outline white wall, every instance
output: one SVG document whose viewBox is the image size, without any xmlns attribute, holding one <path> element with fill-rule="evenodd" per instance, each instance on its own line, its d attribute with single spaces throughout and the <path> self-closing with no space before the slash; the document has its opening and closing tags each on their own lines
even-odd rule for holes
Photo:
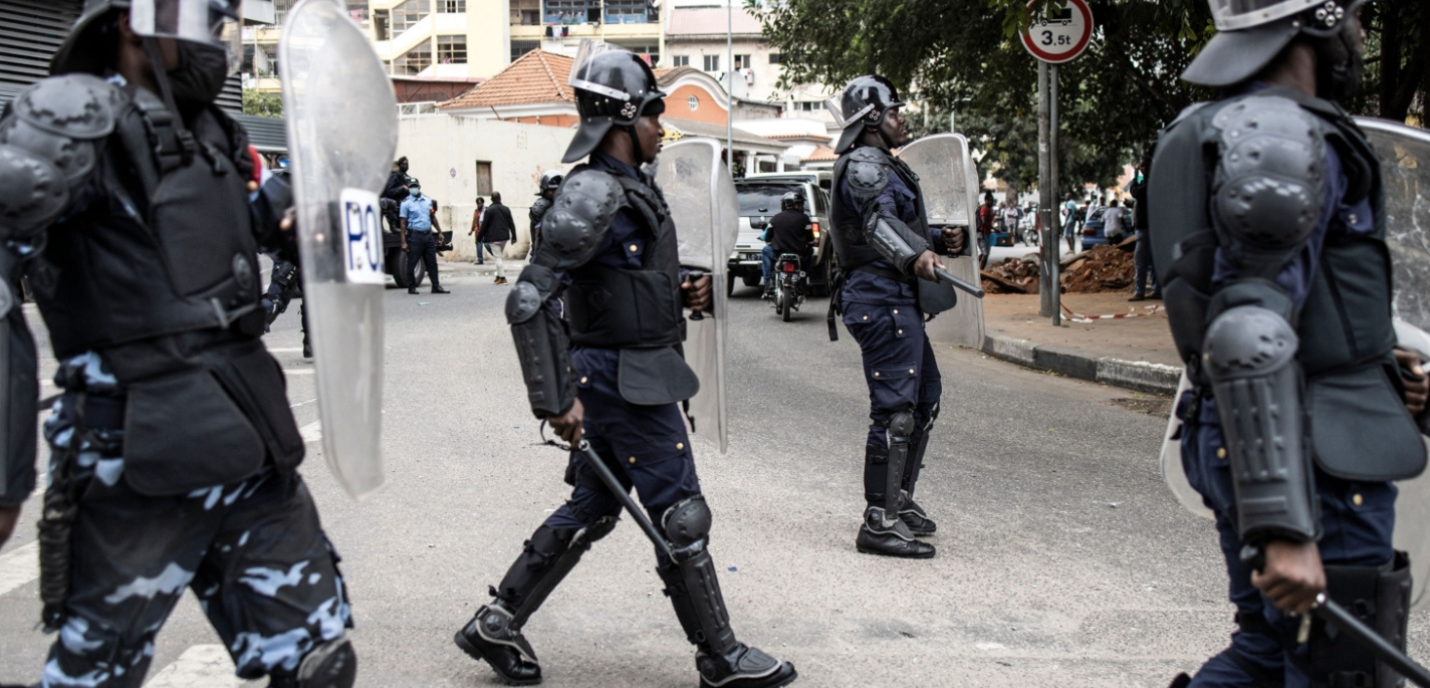
<svg viewBox="0 0 1430 688">
<path fill-rule="evenodd" d="M 454 251 L 445 255 L 450 259 L 475 260 L 475 244 L 469 232 L 477 194 L 476 161 L 491 162 L 493 190 L 502 194 L 504 204 L 510 208 L 517 228 L 517 239 L 507 250 L 508 259 L 525 256 L 530 242 L 528 212 L 542 174 L 549 169 L 569 170 L 560 161 L 574 133 L 573 129 L 495 121 L 436 114 L 399 119 L 398 156 L 408 156 L 410 164 L 409 174 L 421 180 L 424 193 L 440 203 L 439 219 L 444 228 L 454 232 Z"/>
</svg>

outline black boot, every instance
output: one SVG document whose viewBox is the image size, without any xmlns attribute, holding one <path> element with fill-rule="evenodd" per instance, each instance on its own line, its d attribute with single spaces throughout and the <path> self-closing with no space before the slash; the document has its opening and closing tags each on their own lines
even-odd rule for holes
<svg viewBox="0 0 1430 688">
<path fill-rule="evenodd" d="M 478 609 L 473 619 L 455 635 L 454 641 L 462 650 L 475 659 L 485 661 L 500 678 L 510 685 L 521 686 L 540 684 L 542 680 L 541 670 L 533 650 L 522 634 L 511 627 L 512 613 L 505 609 L 499 601 Z"/>
<path fill-rule="evenodd" d="M 928 518 L 926 513 L 923 509 L 905 490 L 902 495 L 899 517 L 914 536 L 927 536 L 935 534 L 937 530 L 937 526 L 935 522 Z"/>
<path fill-rule="evenodd" d="M 733 651 L 724 655 L 713 655 L 703 649 L 698 652 L 696 658 L 697 669 L 701 677 L 701 688 L 778 688 L 792 683 L 797 677 L 797 672 L 792 664 L 774 659 L 760 650 L 739 642 Z"/>
<path fill-rule="evenodd" d="M 1168 688 L 1187 688 L 1191 683 L 1191 678 L 1187 673 L 1182 673 L 1176 676 Z"/>
<path fill-rule="evenodd" d="M 449 294 L 450 292 L 438 285 L 434 285 L 431 290 L 431 294 Z"/>
<path fill-rule="evenodd" d="M 886 519 L 884 507 L 871 506 L 866 509 L 863 522 L 856 540 L 856 547 L 859 552 L 893 557 L 925 559 L 934 557 L 937 551 L 933 546 L 916 540 L 907 525 L 898 518 Z"/>
</svg>

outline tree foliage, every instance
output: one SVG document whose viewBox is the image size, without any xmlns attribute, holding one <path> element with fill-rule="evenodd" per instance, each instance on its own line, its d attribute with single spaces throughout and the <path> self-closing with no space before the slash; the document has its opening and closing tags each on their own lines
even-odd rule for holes
<svg viewBox="0 0 1430 688">
<path fill-rule="evenodd" d="M 922 134 L 946 128 L 950 111 L 956 114 L 958 127 L 984 152 L 983 166 L 1016 187 L 1025 188 L 1037 180 L 1037 62 L 1022 46 L 1018 31 L 1030 20 L 1026 0 L 784 0 L 763 4 L 747 0 L 763 17 L 765 34 L 783 56 L 784 85 L 815 82 L 838 85 L 859 74 L 880 73 L 914 96 L 924 111 L 913 121 Z M 1159 131 L 1188 105 L 1216 94 L 1181 81 L 1178 76 L 1215 31 L 1207 0 L 1089 0 L 1095 27 L 1092 43 L 1081 57 L 1059 67 L 1060 175 L 1065 192 L 1087 181 L 1109 186 L 1126 163 L 1137 160 Z M 1408 43 L 1425 50 L 1425 31 L 1398 33 L 1397 94 L 1417 92 L 1409 83 L 1423 83 L 1426 59 L 1415 65 Z M 1381 103 L 1378 69 L 1371 68 L 1361 111 L 1378 111 Z M 1387 0 L 1384 10 L 1389 17 L 1391 5 L 1425 5 L 1424 0 Z M 1376 47 L 1380 22 L 1370 21 L 1372 51 Z M 1035 13 L 1058 1 L 1038 0 Z M 1422 6 L 1415 17 L 1430 13 Z"/>
<path fill-rule="evenodd" d="M 273 118 L 283 118 L 283 103 L 280 95 L 261 91 L 254 89 L 244 89 L 242 93 L 242 105 L 244 115 Z"/>
</svg>

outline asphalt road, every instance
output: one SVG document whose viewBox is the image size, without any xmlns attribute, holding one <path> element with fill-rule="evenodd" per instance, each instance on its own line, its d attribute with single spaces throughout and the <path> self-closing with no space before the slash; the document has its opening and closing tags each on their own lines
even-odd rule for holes
<svg viewBox="0 0 1430 688">
<path fill-rule="evenodd" d="M 1161 686 L 1221 649 L 1233 625 L 1212 524 L 1181 511 L 1161 482 L 1156 456 L 1165 419 L 1130 410 L 1163 405 L 1130 392 L 1023 370 L 967 350 L 937 347 L 946 389 L 918 496 L 940 527 L 933 561 L 898 561 L 857 554 L 853 545 L 862 507 L 862 456 L 868 404 L 856 346 L 846 332 L 836 344 L 827 340 L 822 299 L 807 303 L 793 323 L 782 323 L 753 290 L 740 288 L 731 308 L 728 379 L 733 399 L 729 454 L 719 456 L 706 441 L 694 440 L 702 482 L 715 515 L 712 548 L 738 637 L 798 666 L 801 686 Z M 348 499 L 328 473 L 315 442 L 303 469 L 340 553 L 354 604 L 362 686 L 491 686 L 496 676 L 452 646 L 451 636 L 481 604 L 538 523 L 565 499 L 564 454 L 539 445 L 501 308 L 507 291 L 464 266 L 446 267 L 449 297 L 388 290 L 384 440 L 388 485 L 360 504 Z M 552 687 L 697 686 L 691 651 L 659 586 L 650 545 L 635 526 L 625 523 L 595 547 L 526 628 Z M 23 557 L 34 539 L 36 500 L 31 500 L 16 537 L 0 555 L 0 680 L 37 681 L 51 639 L 35 630 L 39 609 L 35 582 L 23 579 Z M 189 595 L 161 633 L 149 686 L 230 686 L 218 641 Z M 317 431 L 311 365 L 300 359 L 296 312 L 283 317 L 268 342 L 289 373 L 289 394 L 301 428 Z M 1410 625 L 1415 655 L 1430 659 L 1430 626 L 1422 613 Z"/>
</svg>

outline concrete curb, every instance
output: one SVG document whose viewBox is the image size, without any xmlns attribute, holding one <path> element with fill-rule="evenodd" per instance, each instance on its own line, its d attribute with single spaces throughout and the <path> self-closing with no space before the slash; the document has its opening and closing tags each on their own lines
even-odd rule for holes
<svg viewBox="0 0 1430 688">
<path fill-rule="evenodd" d="M 1094 358 L 1074 350 L 1053 346 L 1039 345 L 1029 340 L 994 334 L 986 334 L 981 349 L 985 354 L 1030 368 L 1049 371 L 1075 378 L 1103 383 L 1145 392 L 1170 395 L 1176 392 L 1182 369 L 1169 365 L 1137 361 L 1129 361 L 1108 357 Z"/>
</svg>

